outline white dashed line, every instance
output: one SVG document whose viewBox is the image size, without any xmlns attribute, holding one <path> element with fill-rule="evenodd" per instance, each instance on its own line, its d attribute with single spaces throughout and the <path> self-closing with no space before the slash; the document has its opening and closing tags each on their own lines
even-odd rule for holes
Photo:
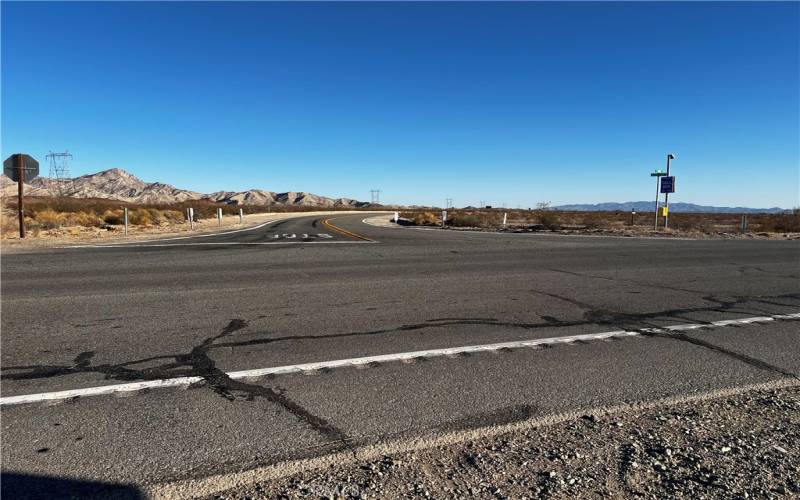
<svg viewBox="0 0 800 500">
<path fill-rule="evenodd" d="M 735 319 L 693 324 L 685 324 L 637 330 L 621 330 L 597 333 L 467 346 L 407 352 L 273 367 L 230 372 L 226 374 L 233 379 L 242 379 L 274 375 L 295 373 L 362 365 L 464 354 L 522 348 L 562 344 L 638 336 L 644 333 L 653 333 L 688 330 L 704 328 L 718 328 L 739 325 L 770 322 L 778 320 L 800 320 L 800 312 L 788 314 Z M 137 391 L 150 389 L 186 386 L 203 382 L 204 378 L 197 376 L 174 378 L 43 393 L 4 397 L 0 397 L 0 406 L 14 405 L 71 399 L 81 397 L 95 396 Z"/>
</svg>

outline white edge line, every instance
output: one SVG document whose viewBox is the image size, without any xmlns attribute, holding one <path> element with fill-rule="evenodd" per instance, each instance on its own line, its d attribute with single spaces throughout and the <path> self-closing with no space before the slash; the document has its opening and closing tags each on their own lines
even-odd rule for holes
<svg viewBox="0 0 800 500">
<path fill-rule="evenodd" d="M 336 360 L 230 372 L 226 374 L 233 379 L 253 378 L 269 375 L 286 374 L 386 362 L 455 355 L 476 352 L 493 351 L 565 343 L 635 336 L 641 335 L 642 332 L 675 331 L 699 328 L 711 328 L 771 321 L 782 319 L 800 319 L 800 312 L 766 317 L 756 317 L 717 321 L 703 324 L 688 324 L 629 331 L 621 330 L 597 333 L 477 345 L 407 352 Z M 70 390 L 5 397 L 0 397 L 0 406 L 14 405 L 75 398 L 170 387 L 185 386 L 202 382 L 204 378 L 197 376 L 172 378 Z"/>
</svg>

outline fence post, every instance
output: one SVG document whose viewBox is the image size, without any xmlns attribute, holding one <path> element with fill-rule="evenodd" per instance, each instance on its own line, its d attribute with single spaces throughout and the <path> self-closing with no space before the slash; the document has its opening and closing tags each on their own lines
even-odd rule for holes
<svg viewBox="0 0 800 500">
<path fill-rule="evenodd" d="M 127 237 L 128 233 L 129 218 L 128 215 L 128 209 L 129 208 L 125 207 L 123 208 L 124 212 L 124 233 Z"/>
</svg>

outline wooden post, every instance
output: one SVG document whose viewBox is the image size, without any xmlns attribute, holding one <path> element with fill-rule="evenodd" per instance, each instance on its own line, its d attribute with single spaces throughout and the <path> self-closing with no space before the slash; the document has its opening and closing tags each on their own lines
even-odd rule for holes
<svg viewBox="0 0 800 500">
<path fill-rule="evenodd" d="M 24 180 L 23 156 L 17 153 L 16 157 L 18 173 L 18 206 L 19 228 L 19 232 L 20 238 L 25 238 L 26 234 L 24 220 L 23 202 Z"/>
</svg>

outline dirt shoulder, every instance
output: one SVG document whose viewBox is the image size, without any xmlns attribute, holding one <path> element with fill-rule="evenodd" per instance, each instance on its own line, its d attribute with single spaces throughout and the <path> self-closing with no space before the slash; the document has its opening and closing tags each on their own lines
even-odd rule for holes
<svg viewBox="0 0 800 500">
<path fill-rule="evenodd" d="M 94 227 L 68 227 L 39 232 L 38 234 L 21 239 L 16 236 L 4 237 L 0 243 L 0 248 L 3 252 L 29 249 L 54 247 L 66 245 L 92 245 L 122 242 L 131 242 L 179 236 L 194 236 L 219 232 L 251 228 L 269 221 L 300 217 L 329 215 L 335 216 L 364 213 L 359 211 L 317 211 L 313 212 L 267 213 L 245 215 L 241 224 L 238 216 L 223 216 L 221 224 L 215 219 L 202 219 L 195 222 L 193 230 L 188 222 L 155 226 L 130 226 L 127 237 L 122 226 L 116 226 L 111 230 Z"/>
<path fill-rule="evenodd" d="M 231 499 L 258 498 L 429 498 L 680 498 L 769 498 L 800 496 L 800 386 L 756 390 L 651 407 L 643 410 L 580 415 L 554 423 L 433 447 L 387 454 L 368 460 L 351 460 L 235 488 L 209 497 Z"/>
</svg>

